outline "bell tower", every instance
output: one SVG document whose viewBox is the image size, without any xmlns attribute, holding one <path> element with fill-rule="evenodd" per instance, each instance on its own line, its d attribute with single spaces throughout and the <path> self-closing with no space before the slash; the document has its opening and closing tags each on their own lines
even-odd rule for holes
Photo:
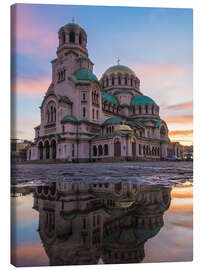
<svg viewBox="0 0 203 270">
<path fill-rule="evenodd" d="M 72 23 L 71 23 L 64 25 L 66 26 L 61 27 L 58 33 L 59 43 L 59 45 L 56 52 L 58 57 L 60 57 L 65 54 L 71 51 L 75 52 L 78 56 L 81 56 L 88 57 L 88 52 L 86 47 L 87 45 L 87 35 L 85 31 L 77 24 L 76 25 L 73 18 Z"/>
</svg>

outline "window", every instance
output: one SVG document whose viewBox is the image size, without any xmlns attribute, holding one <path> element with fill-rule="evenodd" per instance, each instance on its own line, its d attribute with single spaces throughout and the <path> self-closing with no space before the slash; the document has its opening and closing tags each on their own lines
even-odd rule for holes
<svg viewBox="0 0 203 270">
<path fill-rule="evenodd" d="M 83 229 L 86 229 L 86 218 L 83 218 Z"/>
<path fill-rule="evenodd" d="M 125 85 L 127 85 L 127 77 L 125 77 Z"/>
<path fill-rule="evenodd" d="M 76 145 L 72 144 L 72 157 L 76 156 L 75 155 L 75 146 Z"/>
<path fill-rule="evenodd" d="M 108 87 L 108 79 L 106 79 L 106 87 Z"/>
<path fill-rule="evenodd" d="M 97 147 L 95 146 L 93 146 L 93 156 L 97 156 Z"/>
<path fill-rule="evenodd" d="M 121 82 L 121 77 L 119 75 L 118 79 L 118 83 L 120 86 Z"/>
<path fill-rule="evenodd" d="M 141 114 L 142 113 L 141 106 L 139 106 L 139 114 Z"/>
<path fill-rule="evenodd" d="M 95 115 L 95 110 L 94 109 L 92 111 L 93 119 L 94 121 Z"/>
<path fill-rule="evenodd" d="M 100 146 L 99 144 L 98 149 L 99 156 L 102 156 L 103 154 L 103 149 L 101 144 Z"/>
<path fill-rule="evenodd" d="M 75 34 L 72 30 L 69 35 L 69 41 L 72 43 L 76 42 L 75 41 Z"/>
<path fill-rule="evenodd" d="M 65 131 L 65 126 L 63 124 L 62 129 L 63 134 Z"/>
<path fill-rule="evenodd" d="M 83 100 L 86 100 L 86 96 L 84 92 L 83 95 Z"/>
<path fill-rule="evenodd" d="M 83 107 L 83 117 L 86 117 L 86 109 L 87 108 Z"/>
<path fill-rule="evenodd" d="M 148 114 L 148 105 L 146 105 L 146 114 Z"/>
<path fill-rule="evenodd" d="M 98 121 L 99 118 L 99 113 L 98 109 L 96 113 L 97 119 Z"/>
<path fill-rule="evenodd" d="M 114 85 L 114 77 L 112 77 L 112 85 Z"/>
<path fill-rule="evenodd" d="M 66 40 L 65 39 L 65 32 L 62 32 L 62 41 L 64 44 Z"/>
<path fill-rule="evenodd" d="M 108 155 L 108 145 L 106 143 L 104 146 L 104 155 Z"/>
<path fill-rule="evenodd" d="M 79 44 L 82 45 L 82 33 L 80 33 L 79 36 Z"/>
<path fill-rule="evenodd" d="M 131 79 L 131 86 L 133 86 L 133 79 Z"/>
<path fill-rule="evenodd" d="M 139 155 L 143 154 L 141 152 L 141 144 L 139 144 Z"/>
</svg>

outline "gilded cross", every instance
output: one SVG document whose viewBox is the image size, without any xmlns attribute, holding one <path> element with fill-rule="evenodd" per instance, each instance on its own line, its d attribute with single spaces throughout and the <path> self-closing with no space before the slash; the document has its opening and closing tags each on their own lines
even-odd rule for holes
<svg viewBox="0 0 203 270">
<path fill-rule="evenodd" d="M 72 23 L 76 22 L 75 21 L 74 16 L 72 19 Z"/>
<path fill-rule="evenodd" d="M 117 63 L 119 66 L 120 64 L 120 60 L 118 56 Z"/>
</svg>

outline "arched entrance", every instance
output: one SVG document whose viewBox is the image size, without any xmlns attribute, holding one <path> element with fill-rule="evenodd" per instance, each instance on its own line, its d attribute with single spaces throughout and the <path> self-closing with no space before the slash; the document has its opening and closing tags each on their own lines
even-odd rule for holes
<svg viewBox="0 0 203 270">
<path fill-rule="evenodd" d="M 136 158 L 136 142 L 134 138 L 131 138 L 132 148 L 132 157 L 135 158 Z"/>
<path fill-rule="evenodd" d="M 53 139 L 51 143 L 52 151 L 52 159 L 56 159 L 56 141 L 54 140 Z"/>
<path fill-rule="evenodd" d="M 42 160 L 43 160 L 43 144 L 41 141 L 38 146 L 39 159 Z"/>
<path fill-rule="evenodd" d="M 45 146 L 46 152 L 45 156 L 46 154 L 46 159 L 49 159 L 50 157 L 50 148 L 49 141 L 45 141 Z"/>
<path fill-rule="evenodd" d="M 115 138 L 114 145 L 114 157 L 121 157 L 121 145 L 120 140 L 118 137 L 116 140 Z"/>
</svg>

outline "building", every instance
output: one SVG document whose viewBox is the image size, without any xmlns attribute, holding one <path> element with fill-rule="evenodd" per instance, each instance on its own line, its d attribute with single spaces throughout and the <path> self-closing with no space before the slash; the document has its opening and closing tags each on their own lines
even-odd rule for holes
<svg viewBox="0 0 203 270">
<path fill-rule="evenodd" d="M 58 57 L 52 61 L 52 80 L 43 100 L 40 108 L 41 114 L 41 122 L 39 126 L 35 127 L 35 142 L 27 151 L 27 160 L 35 161 L 40 160 L 74 162 L 105 161 L 140 160 L 159 160 L 164 158 L 170 154 L 176 154 L 181 158 L 183 150 L 180 145 L 171 143 L 168 134 L 168 127 L 164 120 L 159 117 L 159 107 L 155 101 L 141 92 L 140 87 L 140 81 L 133 70 L 126 66 L 120 64 L 118 59 L 118 64 L 107 69 L 99 80 L 93 72 L 93 64 L 89 57 L 87 47 L 87 34 L 80 26 L 74 23 L 70 23 L 60 28 L 58 35 L 59 42 L 56 53 Z"/>
<path fill-rule="evenodd" d="M 27 149 L 31 144 L 31 142 L 24 140 L 15 139 L 11 139 L 11 162 L 14 163 L 21 163 L 26 161 L 27 157 Z"/>
<path fill-rule="evenodd" d="M 106 264 L 137 263 L 142 262 L 145 256 L 144 246 L 148 240 L 156 236 L 164 225 L 164 221 L 163 217 L 170 205 L 171 199 L 171 187 L 159 185 L 144 186 L 125 182 L 107 183 L 90 183 L 61 181 L 53 183 L 48 186 L 37 186 L 34 195 L 34 201 L 33 208 L 39 212 L 39 221 L 38 230 L 43 246 L 48 257 L 50 265 L 78 265 L 97 264 L 99 260 Z"/>
</svg>

